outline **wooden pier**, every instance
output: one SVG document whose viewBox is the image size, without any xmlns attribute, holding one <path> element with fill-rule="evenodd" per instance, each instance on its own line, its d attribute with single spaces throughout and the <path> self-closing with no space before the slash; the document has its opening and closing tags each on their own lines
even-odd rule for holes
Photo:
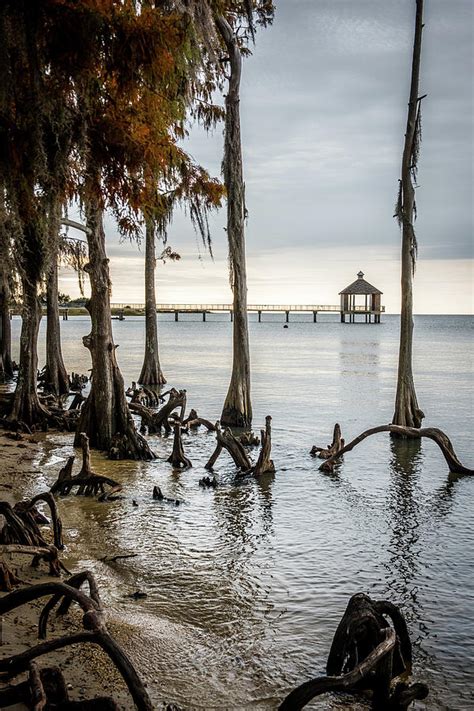
<svg viewBox="0 0 474 711">
<path fill-rule="evenodd" d="M 289 322 L 291 313 L 305 313 L 312 314 L 314 323 L 316 323 L 318 313 L 339 313 L 342 321 L 343 312 L 340 305 L 329 305 L 251 304 L 247 306 L 248 313 L 258 313 L 258 322 L 261 322 L 263 313 L 285 313 L 285 323 Z M 179 315 L 189 313 L 202 314 L 202 319 L 205 323 L 207 314 L 223 312 L 229 313 L 231 322 L 233 318 L 233 308 L 231 304 L 180 304 L 156 304 L 156 313 L 174 313 L 175 321 L 179 321 Z M 353 313 L 368 317 L 373 316 L 375 322 L 380 323 L 380 314 L 385 311 L 385 307 L 379 304 L 377 309 L 372 309 L 366 305 L 352 305 Z M 145 305 L 134 303 L 127 304 L 123 303 L 112 303 L 110 308 L 121 317 L 126 316 L 127 311 L 144 311 Z"/>
</svg>

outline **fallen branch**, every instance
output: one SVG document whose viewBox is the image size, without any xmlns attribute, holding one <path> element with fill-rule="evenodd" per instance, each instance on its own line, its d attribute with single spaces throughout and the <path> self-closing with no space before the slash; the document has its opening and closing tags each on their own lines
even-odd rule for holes
<svg viewBox="0 0 474 711">
<path fill-rule="evenodd" d="M 468 468 L 463 465 L 458 458 L 448 437 L 444 432 L 436 428 L 414 428 L 390 424 L 376 427 L 365 431 L 342 448 L 334 455 L 330 457 L 319 467 L 321 471 L 327 471 L 332 472 L 334 465 L 341 456 L 350 451 L 361 442 L 368 437 L 375 434 L 383 432 L 388 432 L 396 434 L 403 437 L 412 438 L 418 438 L 425 437 L 434 441 L 440 448 L 451 473 L 470 475 L 474 474 L 474 470 Z"/>
</svg>

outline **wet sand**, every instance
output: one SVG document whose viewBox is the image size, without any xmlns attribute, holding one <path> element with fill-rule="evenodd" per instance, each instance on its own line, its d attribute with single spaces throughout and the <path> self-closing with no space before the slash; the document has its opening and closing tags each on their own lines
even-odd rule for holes
<svg viewBox="0 0 474 711">
<path fill-rule="evenodd" d="M 100 696 L 112 696 L 121 709 L 132 709 L 134 706 L 123 681 L 104 653 L 94 645 L 76 645 L 39 658 L 39 667 L 58 666 L 63 672 L 71 700 L 89 699 Z M 21 498 L 18 493 L 27 486 L 28 480 L 38 472 L 37 462 L 43 447 L 33 436 L 24 435 L 21 441 L 17 442 L 0 433 L 0 499 L 13 504 Z M 37 644 L 37 625 L 40 612 L 47 598 L 45 600 L 26 605 L 7 614 L 0 620 L 0 656 L 4 658 L 28 649 Z M 26 585 L 58 580 L 47 575 L 47 567 L 43 562 L 37 570 L 32 568 L 30 556 L 5 554 L 5 559 L 8 565 Z M 48 631 L 48 639 L 64 635 L 82 629 L 80 609 L 73 607 L 63 620 L 51 615 Z M 130 637 L 127 623 L 108 620 L 108 629 L 121 645 Z M 20 675 L 11 680 L 15 684 L 25 679 L 27 675 Z M 1 679 L 0 688 L 9 682 Z M 27 708 L 15 705 L 15 709 Z"/>
</svg>

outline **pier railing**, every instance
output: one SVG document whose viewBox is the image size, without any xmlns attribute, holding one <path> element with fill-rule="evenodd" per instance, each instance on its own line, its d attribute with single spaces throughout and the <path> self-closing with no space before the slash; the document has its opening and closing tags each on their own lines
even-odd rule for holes
<svg viewBox="0 0 474 711">
<path fill-rule="evenodd" d="M 249 304 L 246 311 L 253 312 L 288 312 L 341 312 L 341 305 L 305 305 L 283 304 Z M 163 304 L 157 303 L 155 308 L 159 312 L 192 312 L 215 311 L 226 311 L 228 312 L 233 310 L 233 304 L 212 304 L 208 303 L 200 304 L 178 303 Z M 111 303 L 112 309 L 121 309 L 144 310 L 146 304 L 130 303 Z M 373 313 L 382 313 L 386 310 L 383 305 L 377 310 L 373 310 L 363 305 L 354 307 L 350 310 L 362 313 L 371 311 Z"/>
</svg>

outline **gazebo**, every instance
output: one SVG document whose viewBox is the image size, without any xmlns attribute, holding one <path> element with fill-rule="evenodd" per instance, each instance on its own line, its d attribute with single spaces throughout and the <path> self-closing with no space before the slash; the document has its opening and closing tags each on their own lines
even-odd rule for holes
<svg viewBox="0 0 474 711">
<path fill-rule="evenodd" d="M 365 316 L 365 323 L 380 323 L 380 314 L 386 309 L 381 304 L 381 296 L 383 292 L 373 286 L 364 279 L 364 273 L 360 270 L 357 275 L 357 279 L 339 293 L 341 298 L 340 305 L 340 314 L 342 323 L 346 323 L 346 316 L 349 316 L 348 323 L 354 323 L 356 314 L 361 314 Z M 356 303 L 358 297 L 365 297 L 364 303 Z"/>
</svg>

